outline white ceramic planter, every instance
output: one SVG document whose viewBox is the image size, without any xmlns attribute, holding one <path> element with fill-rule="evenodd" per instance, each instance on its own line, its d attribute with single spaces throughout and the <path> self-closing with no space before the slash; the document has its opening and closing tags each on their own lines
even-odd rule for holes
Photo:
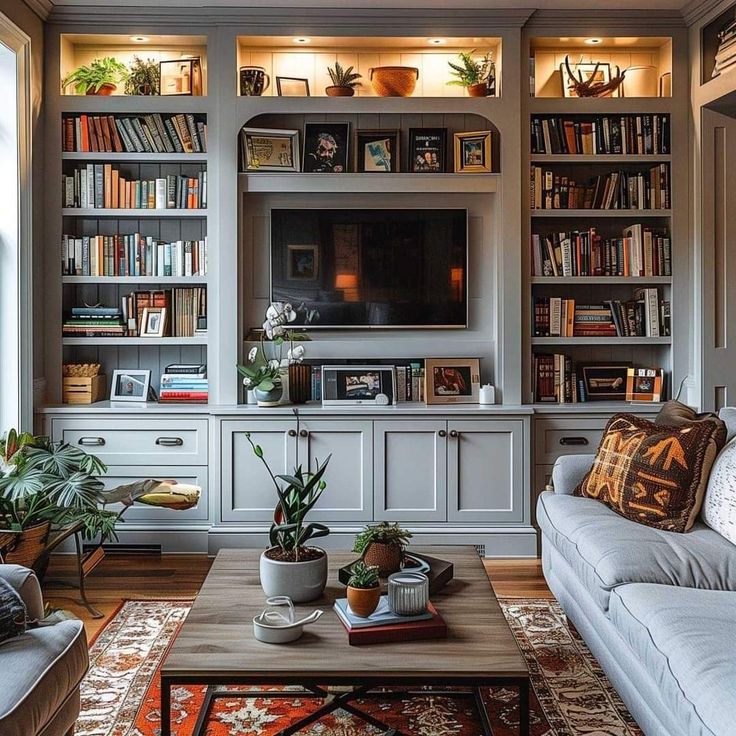
<svg viewBox="0 0 736 736">
<path fill-rule="evenodd" d="M 287 596 L 295 603 L 305 603 L 319 598 L 322 594 L 326 585 L 328 572 L 328 562 L 326 553 L 317 559 L 300 562 L 284 562 L 268 558 L 265 552 L 261 554 L 259 569 L 261 585 L 266 597 Z"/>
</svg>

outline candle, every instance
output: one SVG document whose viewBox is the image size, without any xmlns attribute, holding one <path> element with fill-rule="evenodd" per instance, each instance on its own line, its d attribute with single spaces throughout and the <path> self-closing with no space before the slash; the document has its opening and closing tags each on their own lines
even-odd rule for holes
<svg viewBox="0 0 736 736">
<path fill-rule="evenodd" d="M 394 613 L 400 615 L 416 615 L 426 611 L 429 597 L 429 582 L 427 576 L 422 573 L 400 571 L 388 576 L 388 602 L 390 610 Z"/>
</svg>

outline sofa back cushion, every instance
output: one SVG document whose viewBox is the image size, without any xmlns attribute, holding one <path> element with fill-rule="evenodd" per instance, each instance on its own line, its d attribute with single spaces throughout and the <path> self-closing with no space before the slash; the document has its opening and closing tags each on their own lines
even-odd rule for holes
<svg viewBox="0 0 736 736">
<path fill-rule="evenodd" d="M 706 420 L 688 423 L 680 427 L 660 426 L 632 414 L 617 414 L 608 422 L 596 455 L 593 467 L 575 491 L 576 495 L 597 499 L 628 519 L 667 531 L 684 532 L 691 528 L 700 511 L 710 471 L 716 456 L 725 443 L 725 427 L 718 420 Z"/>
<path fill-rule="evenodd" d="M 0 577 L 0 642 L 17 636 L 24 633 L 26 629 L 26 608 L 20 596 L 12 586 Z"/>
<path fill-rule="evenodd" d="M 719 415 L 720 419 L 726 424 L 727 432 L 727 440 L 729 441 L 735 437 L 736 437 L 736 407 L 725 407 L 720 410 Z"/>
<path fill-rule="evenodd" d="M 705 523 L 732 543 L 736 545 L 736 440 L 732 440 L 722 451 L 715 460 L 708 483 L 702 509 L 702 518 Z"/>
</svg>

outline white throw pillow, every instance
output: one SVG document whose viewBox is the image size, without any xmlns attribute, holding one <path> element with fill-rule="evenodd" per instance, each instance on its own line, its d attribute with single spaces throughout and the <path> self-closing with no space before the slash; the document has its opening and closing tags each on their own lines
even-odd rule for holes
<svg viewBox="0 0 736 736">
<path fill-rule="evenodd" d="M 732 543 L 736 545 L 736 439 L 728 443 L 720 453 L 713 464 L 702 508 L 702 519 L 710 527 Z"/>
</svg>

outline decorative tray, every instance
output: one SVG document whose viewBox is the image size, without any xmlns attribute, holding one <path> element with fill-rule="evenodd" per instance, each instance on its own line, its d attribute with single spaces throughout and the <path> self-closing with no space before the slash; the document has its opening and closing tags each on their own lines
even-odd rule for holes
<svg viewBox="0 0 736 736">
<path fill-rule="evenodd" d="M 402 570 L 425 573 L 429 579 L 430 594 L 437 592 L 445 586 L 454 577 L 454 569 L 452 563 L 425 554 L 405 553 Z M 339 569 L 338 578 L 342 584 L 347 585 L 350 577 L 352 566 L 359 560 L 355 561 Z"/>
</svg>

